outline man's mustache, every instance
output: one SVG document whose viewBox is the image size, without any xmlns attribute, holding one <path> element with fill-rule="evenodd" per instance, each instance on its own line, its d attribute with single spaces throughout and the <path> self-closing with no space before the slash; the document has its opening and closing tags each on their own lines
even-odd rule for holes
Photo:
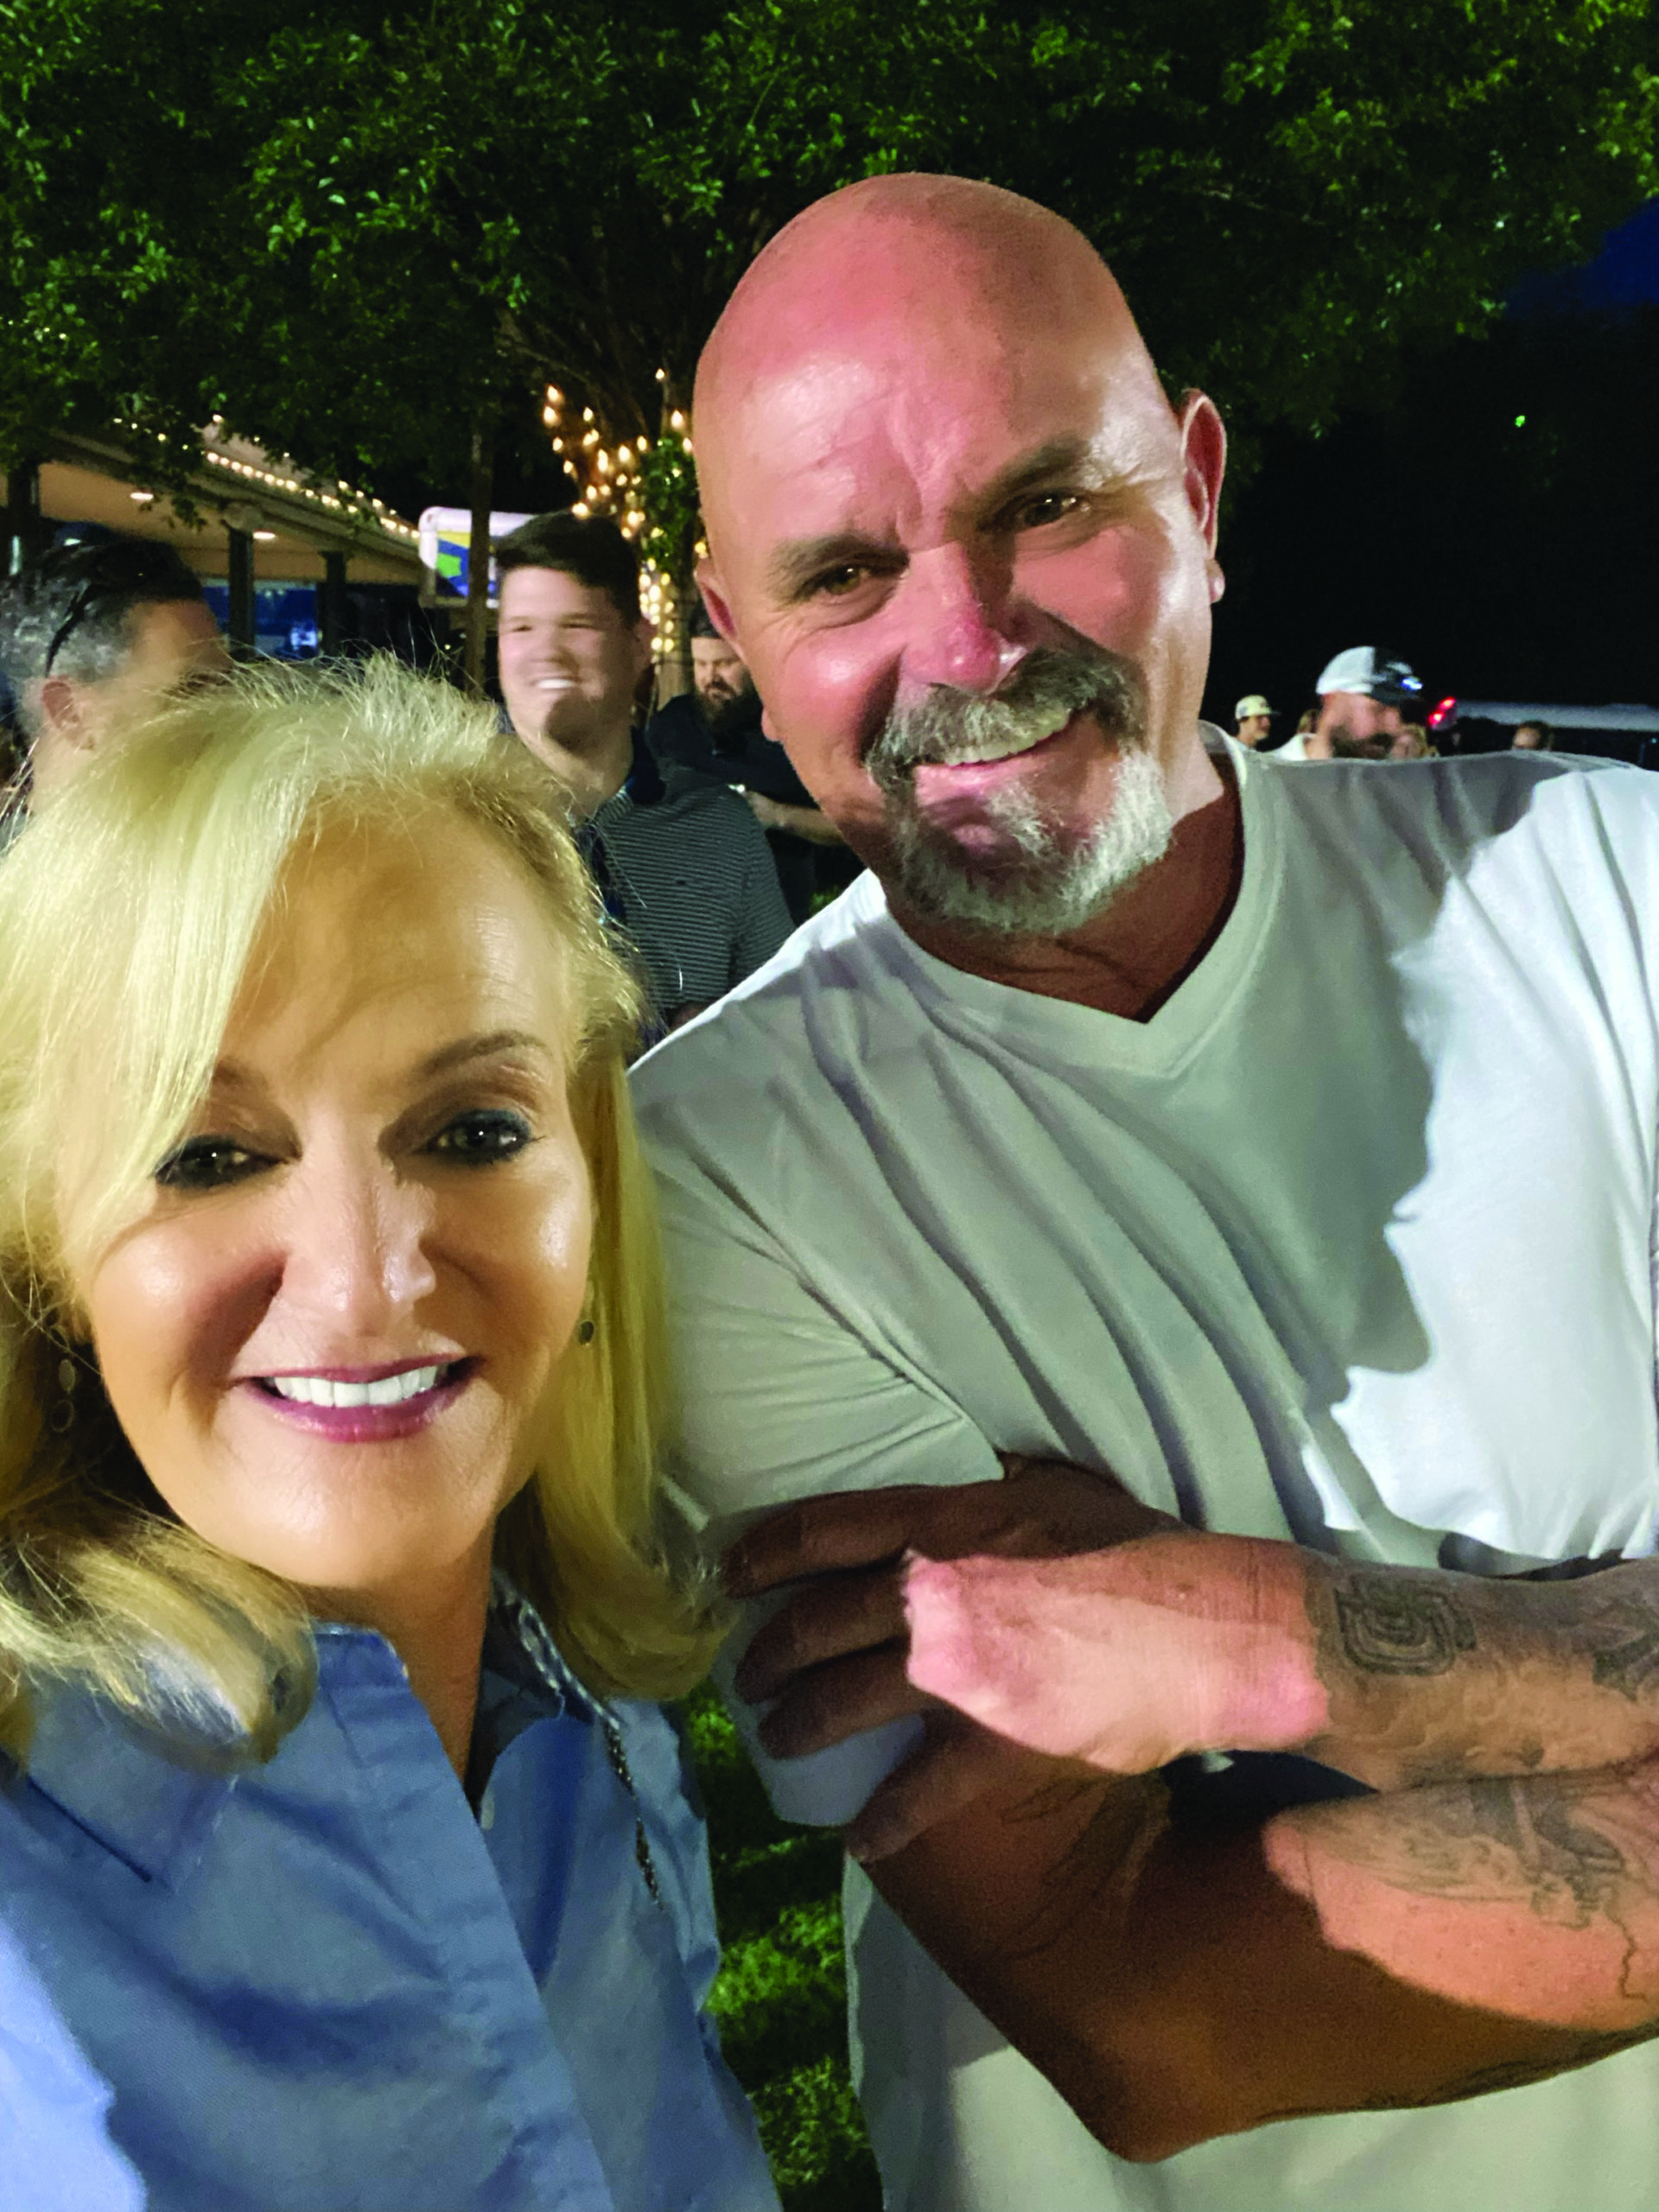
<svg viewBox="0 0 1659 2212">
<path fill-rule="evenodd" d="M 1144 688 L 1135 664 L 1102 647 L 1091 652 L 1052 647 L 1033 648 L 1000 690 L 988 696 L 936 684 L 916 703 L 895 709 L 868 749 L 865 762 L 878 786 L 893 792 L 906 788 L 918 765 L 957 763 L 1013 755 L 1052 734 L 1078 712 L 1093 712 L 1109 741 L 1127 748 L 1145 741 Z"/>
</svg>

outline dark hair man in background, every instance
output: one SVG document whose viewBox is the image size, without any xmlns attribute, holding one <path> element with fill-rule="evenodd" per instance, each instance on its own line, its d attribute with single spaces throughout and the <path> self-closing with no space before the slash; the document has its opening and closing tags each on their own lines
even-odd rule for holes
<svg viewBox="0 0 1659 2212">
<path fill-rule="evenodd" d="M 1511 741 L 1511 750 L 1545 751 L 1554 750 L 1555 734 L 1548 721 L 1535 719 L 1521 722 L 1516 727 Z"/>
<path fill-rule="evenodd" d="M 0 591 L 0 660 L 25 746 L 30 788 L 36 796 L 49 795 L 114 732 L 170 695 L 228 671 L 229 654 L 195 573 L 171 545 L 138 539 L 108 539 L 55 547 Z"/>
<path fill-rule="evenodd" d="M 671 791 L 632 727 L 633 696 L 650 660 L 650 628 L 640 613 L 637 551 L 612 521 L 556 512 L 531 518 L 495 549 L 500 582 L 499 640 L 500 685 L 512 730 L 561 785 L 583 851 L 613 918 L 636 946 L 650 986 L 655 1027 L 668 1030 L 722 995 L 778 950 L 791 927 L 765 838 L 747 805 L 715 785 Z"/>
<path fill-rule="evenodd" d="M 699 600 L 690 623 L 693 689 L 666 702 L 647 725 L 645 736 L 671 790 L 702 785 L 729 787 L 741 795 L 765 830 L 791 918 L 798 925 L 809 916 L 819 890 L 831 886 L 819 863 L 820 853 L 844 847 L 844 842 L 797 777 L 781 747 L 765 734 L 761 704 L 747 667 L 734 647 L 720 636 Z"/>
</svg>

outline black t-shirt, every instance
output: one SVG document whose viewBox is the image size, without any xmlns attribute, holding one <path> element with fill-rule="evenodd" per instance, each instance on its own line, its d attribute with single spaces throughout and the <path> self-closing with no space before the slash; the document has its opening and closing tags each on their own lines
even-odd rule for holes
<svg viewBox="0 0 1659 2212">
<path fill-rule="evenodd" d="M 645 739 L 669 782 L 677 774 L 694 776 L 730 785 L 740 785 L 781 804 L 812 808 L 814 801 L 794 772 L 782 747 L 762 734 L 759 698 L 751 698 L 750 711 L 721 726 L 719 750 L 691 692 L 671 698 L 646 724 Z"/>
</svg>

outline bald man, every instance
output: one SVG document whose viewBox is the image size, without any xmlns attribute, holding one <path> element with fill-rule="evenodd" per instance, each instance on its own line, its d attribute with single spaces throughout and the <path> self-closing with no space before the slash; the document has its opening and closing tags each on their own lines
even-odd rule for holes
<svg viewBox="0 0 1659 2212">
<path fill-rule="evenodd" d="M 1643 2043 L 1659 2021 L 1659 1600 L 1644 1567 L 1558 1586 L 1497 1578 L 1652 1548 L 1659 1501 L 1653 1275 L 1659 1050 L 1659 785 L 1633 772 L 1497 757 L 1287 775 L 1201 724 L 1224 438 L 1206 398 L 1168 404 L 1116 285 L 1082 237 L 1029 202 L 959 180 L 871 180 L 810 208 L 748 270 L 706 351 L 696 397 L 710 612 L 742 652 L 797 772 L 872 871 L 758 976 L 640 1067 L 637 1096 L 662 1192 L 686 1411 L 683 1507 L 712 1550 L 730 1541 L 733 1592 L 775 1609 L 739 1669 L 780 1806 L 848 1824 L 855 2065 L 891 2204 L 905 2212 L 1637 2212 L 1659 2171 L 1659 2067 Z M 1014 1580 L 957 1599 L 908 1655 L 906 1560 L 997 1559 Z M 1073 1713 L 1007 1674 L 1025 1648 L 1070 1654 Z M 995 1679 L 971 1680 L 982 1603 Z"/>
</svg>

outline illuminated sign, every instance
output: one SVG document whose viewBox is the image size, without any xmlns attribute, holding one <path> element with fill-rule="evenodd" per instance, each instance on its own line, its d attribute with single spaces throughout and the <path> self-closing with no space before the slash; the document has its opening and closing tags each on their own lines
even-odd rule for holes
<svg viewBox="0 0 1659 2212">
<path fill-rule="evenodd" d="M 424 509 L 418 520 L 418 542 L 423 569 L 420 603 L 429 607 L 463 608 L 467 596 L 470 566 L 471 517 L 468 510 L 434 506 Z M 531 518 L 523 513 L 493 512 L 489 518 L 492 544 Z M 493 610 L 499 605 L 499 579 L 492 559 L 487 601 Z"/>
</svg>

